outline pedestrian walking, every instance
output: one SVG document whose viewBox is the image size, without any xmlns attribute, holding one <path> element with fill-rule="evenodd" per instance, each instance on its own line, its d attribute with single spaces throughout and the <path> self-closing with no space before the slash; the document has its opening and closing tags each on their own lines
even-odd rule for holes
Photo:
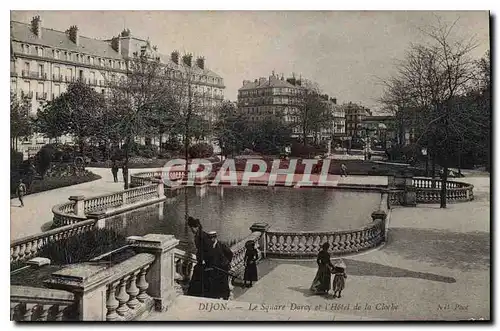
<svg viewBox="0 0 500 331">
<path fill-rule="evenodd" d="M 328 251 L 330 246 L 328 241 L 321 246 L 322 250 L 318 254 L 317 259 L 318 269 L 314 279 L 310 288 L 310 291 L 315 294 L 327 294 L 330 289 L 331 283 L 332 264 L 330 260 L 330 255 Z"/>
<path fill-rule="evenodd" d="M 211 240 L 208 235 L 203 229 L 199 219 L 196 219 L 190 216 L 187 221 L 187 224 L 194 235 L 194 239 L 196 250 L 196 255 L 197 263 L 194 267 L 187 292 L 187 295 L 203 297 L 207 297 L 209 293 L 209 274 L 205 272 L 205 268 L 207 265 L 207 258 L 209 254 Z"/>
<path fill-rule="evenodd" d="M 339 259 L 341 260 L 334 264 L 332 273 L 334 274 L 333 285 L 332 283 L 333 293 L 334 291 L 333 297 L 336 298 L 336 297 L 341 298 L 341 293 L 342 291 L 345 287 L 345 279 L 347 278 L 346 271 L 346 266 L 342 259 Z M 337 295 L 338 292 L 338 297 Z"/>
<path fill-rule="evenodd" d="M 345 177 L 343 176 L 347 177 L 347 169 L 346 165 L 342 163 L 341 166 L 341 177 Z"/>
<path fill-rule="evenodd" d="M 209 272 L 209 298 L 228 300 L 230 296 L 229 279 L 230 264 L 233 257 L 233 254 L 229 247 L 217 240 L 217 233 L 214 231 L 207 233 L 212 242 L 212 246 L 206 259 L 207 261 L 207 267 L 205 270 Z"/>
<path fill-rule="evenodd" d="M 258 281 L 257 268 L 256 264 L 258 259 L 258 253 L 255 247 L 255 242 L 250 240 L 245 244 L 246 248 L 246 251 L 244 259 L 245 263 L 244 280 L 244 286 L 252 287 L 252 282 Z M 249 283 L 247 286 L 247 281 Z"/>
<path fill-rule="evenodd" d="M 24 207 L 24 205 L 23 198 L 26 193 L 27 189 L 26 190 L 26 185 L 24 184 L 22 179 L 20 179 L 19 183 L 16 190 L 16 194 L 20 202 L 20 207 Z"/>
<path fill-rule="evenodd" d="M 116 184 L 118 181 L 118 173 L 119 169 L 117 164 L 116 161 L 113 161 L 111 169 L 113 175 L 113 179 Z"/>
<path fill-rule="evenodd" d="M 124 163 L 122 167 L 122 172 L 124 183 L 124 189 L 128 189 L 128 167 L 126 163 Z"/>
</svg>

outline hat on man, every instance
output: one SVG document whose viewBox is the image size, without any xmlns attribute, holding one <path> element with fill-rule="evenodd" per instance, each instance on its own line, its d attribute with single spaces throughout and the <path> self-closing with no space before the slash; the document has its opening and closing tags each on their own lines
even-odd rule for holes
<svg viewBox="0 0 500 331">
<path fill-rule="evenodd" d="M 215 231 L 211 231 L 209 232 L 208 233 L 209 237 L 212 238 L 217 237 L 217 232 Z"/>
<path fill-rule="evenodd" d="M 201 225 L 199 219 L 196 219 L 190 216 L 189 215 L 187 222 L 188 226 L 191 227 L 199 227 Z"/>
</svg>

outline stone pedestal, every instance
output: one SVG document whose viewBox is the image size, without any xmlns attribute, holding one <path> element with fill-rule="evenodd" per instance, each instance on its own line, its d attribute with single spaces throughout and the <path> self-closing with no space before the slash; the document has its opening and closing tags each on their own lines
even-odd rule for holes
<svg viewBox="0 0 500 331">
<path fill-rule="evenodd" d="M 413 178 L 411 174 L 407 173 L 404 175 L 405 185 L 404 206 L 416 206 L 416 189 L 413 183 Z"/>
<path fill-rule="evenodd" d="M 88 218 L 97 220 L 97 227 L 99 228 L 103 228 L 105 227 L 105 223 L 106 213 L 103 211 L 96 211 L 92 212 L 89 212 L 87 215 Z"/>
<path fill-rule="evenodd" d="M 160 198 L 164 196 L 165 196 L 164 187 L 164 183 L 162 178 L 160 177 L 161 178 L 156 178 L 152 180 L 152 183 L 157 184 L 158 188 L 157 186 L 158 197 Z"/>
<path fill-rule="evenodd" d="M 260 238 L 259 245 L 261 248 L 262 258 L 266 257 L 267 242 L 266 233 L 267 231 L 270 227 L 270 225 L 266 223 L 255 223 L 250 227 L 250 231 L 255 232 L 261 232 L 261 236 Z"/>
<path fill-rule="evenodd" d="M 131 245 L 137 253 L 150 253 L 155 255 L 155 260 L 151 266 L 146 279 L 149 284 L 148 293 L 155 299 L 155 303 L 158 310 L 166 310 L 170 302 L 175 298 L 176 294 L 174 286 L 175 274 L 174 250 L 180 241 L 172 235 L 154 234 L 148 234 L 142 237 L 134 237 Z"/>
<path fill-rule="evenodd" d="M 74 201 L 75 202 L 74 209 L 74 214 L 80 217 L 85 217 L 84 205 L 84 201 L 85 197 L 83 196 L 70 196 L 69 199 L 70 201 Z"/>
<path fill-rule="evenodd" d="M 386 220 L 387 214 L 385 211 L 381 210 L 378 210 L 371 213 L 372 221 L 380 220 L 379 219 L 384 221 Z"/>
<path fill-rule="evenodd" d="M 108 284 L 104 280 L 110 276 L 103 272 L 109 266 L 103 265 L 81 264 L 75 264 L 61 270 L 52 274 L 50 279 L 45 282 L 46 286 L 50 288 L 65 290 L 74 293 L 79 311 L 79 320 L 84 321 L 106 321 L 106 312 L 107 314 L 106 301 L 107 296 L 106 293 Z"/>
</svg>

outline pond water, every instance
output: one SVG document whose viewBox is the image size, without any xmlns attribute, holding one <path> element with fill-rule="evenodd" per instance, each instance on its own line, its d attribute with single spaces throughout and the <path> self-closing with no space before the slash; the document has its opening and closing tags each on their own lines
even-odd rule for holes
<svg viewBox="0 0 500 331">
<path fill-rule="evenodd" d="M 220 240 L 227 242 L 241 239 L 250 234 L 249 227 L 254 223 L 263 222 L 271 225 L 271 229 L 285 231 L 323 231 L 344 230 L 361 227 L 371 222 L 371 213 L 376 210 L 380 202 L 380 193 L 310 188 L 264 187 L 207 187 L 187 188 L 188 214 L 199 219 L 205 231 L 217 230 Z M 127 236 L 144 235 L 150 233 L 173 234 L 183 242 L 192 242 L 192 236 L 185 225 L 185 194 L 180 190 L 179 195 L 163 203 L 150 206 L 116 217 L 106 223 L 106 227 L 110 227 Z"/>
</svg>

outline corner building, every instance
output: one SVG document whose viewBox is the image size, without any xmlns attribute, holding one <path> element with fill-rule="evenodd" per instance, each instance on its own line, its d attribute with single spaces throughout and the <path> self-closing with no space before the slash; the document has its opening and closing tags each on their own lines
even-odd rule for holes
<svg viewBox="0 0 500 331">
<path fill-rule="evenodd" d="M 108 88 L 107 82 L 126 75 L 129 61 L 133 56 L 147 53 L 159 57 L 162 63 L 182 75 L 191 73 L 194 88 L 202 98 L 203 106 L 215 107 L 221 103 L 224 97 L 224 82 L 222 77 L 207 68 L 204 57 L 198 57 L 196 61 L 182 59 L 177 51 L 167 55 L 160 54 L 155 46 L 152 46 L 148 40 L 132 36 L 129 30 L 125 30 L 119 35 L 108 40 L 102 40 L 81 36 L 78 26 L 71 26 L 65 32 L 43 27 L 42 20 L 38 15 L 28 24 L 11 20 L 11 45 L 10 80 L 11 92 L 20 98 L 27 98 L 31 104 L 31 114 L 35 115 L 45 102 L 52 100 L 65 92 L 69 83 L 79 80 L 87 84 L 100 93 L 105 94 Z M 26 137 L 20 142 L 19 147 L 26 157 L 35 153 L 50 140 L 37 133 L 30 137 Z M 61 137 L 60 141 L 64 143 L 72 143 L 71 137 Z M 152 143 L 159 143 L 153 139 Z"/>
</svg>

